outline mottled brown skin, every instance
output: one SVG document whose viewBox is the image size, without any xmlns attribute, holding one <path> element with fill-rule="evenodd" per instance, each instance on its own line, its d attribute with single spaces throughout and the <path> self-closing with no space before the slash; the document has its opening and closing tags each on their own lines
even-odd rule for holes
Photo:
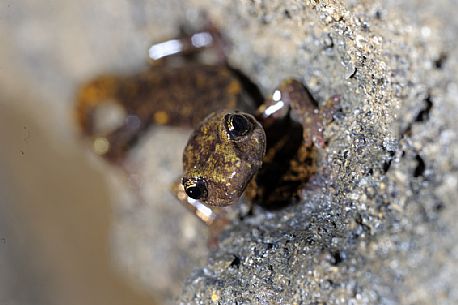
<svg viewBox="0 0 458 305">
<path fill-rule="evenodd" d="M 266 148 L 266 136 L 261 125 L 253 116 L 246 113 L 242 113 L 250 122 L 252 127 L 248 134 L 234 140 L 230 136 L 225 125 L 225 117 L 232 112 L 225 111 L 210 114 L 194 131 L 190 137 L 183 153 L 183 184 L 190 178 L 197 177 L 206 181 L 207 195 L 198 199 L 208 206 L 223 207 L 238 201 L 251 179 L 261 166 Z"/>
<path fill-rule="evenodd" d="M 115 162 L 122 161 L 126 153 L 146 129 L 154 124 L 194 127 L 206 117 L 211 112 L 237 108 L 249 112 L 254 110 L 255 106 L 245 98 L 241 83 L 230 68 L 225 65 L 207 65 L 199 63 L 188 63 L 175 67 L 167 65 L 156 65 L 142 72 L 132 75 L 121 76 L 109 75 L 101 76 L 83 85 L 77 94 L 76 112 L 77 120 L 84 136 L 94 139 L 102 137 L 106 139 L 110 146 L 102 157 Z M 119 127 L 104 134 L 98 134 L 94 127 L 95 112 L 97 107 L 105 103 L 114 103 L 122 107 L 128 117 Z"/>
<path fill-rule="evenodd" d="M 224 206 L 237 202 L 247 186 L 246 195 L 250 201 L 260 203 L 265 207 L 278 208 L 290 203 L 300 197 L 299 192 L 307 181 L 317 172 L 318 149 L 324 145 L 323 134 L 324 117 L 328 117 L 336 111 L 335 107 L 326 107 L 321 112 L 307 89 L 297 80 L 291 79 L 282 82 L 276 90 L 277 94 L 260 106 L 256 114 L 256 119 L 262 124 L 266 134 L 267 153 L 262 157 L 259 153 L 256 146 L 250 146 L 236 154 L 234 145 L 229 145 L 224 149 L 215 149 L 215 143 L 222 140 L 217 136 L 224 127 L 224 121 L 220 116 L 214 120 L 215 115 L 211 115 L 193 132 L 184 151 L 184 181 L 193 178 L 201 177 L 209 184 L 207 198 L 195 198 L 210 206 Z M 250 184 L 250 180 L 254 176 L 253 167 L 236 167 L 240 159 L 248 159 L 252 162 L 261 163 L 256 158 L 262 158 L 262 169 L 259 165 L 254 169 L 259 170 Z M 280 101 L 284 104 L 273 113 L 269 112 L 269 107 Z M 231 176 L 232 181 L 228 187 L 215 181 L 225 181 Z M 331 99 L 323 104 L 337 106 L 337 100 Z"/>
<path fill-rule="evenodd" d="M 122 76 L 110 75 L 101 76 L 83 85 L 77 95 L 76 117 L 83 134 L 93 140 L 103 138 L 109 147 L 101 154 L 109 161 L 120 163 L 135 142 L 147 128 L 154 124 L 196 127 L 183 152 L 183 177 L 180 185 L 174 188 L 178 198 L 207 224 L 212 224 L 216 233 L 226 219 L 202 208 L 191 197 L 208 206 L 220 208 L 237 202 L 244 192 L 251 202 L 257 202 L 271 208 L 277 208 L 290 203 L 300 196 L 300 192 L 311 176 L 318 172 L 318 149 L 324 146 L 323 129 L 331 120 L 338 106 L 338 98 L 334 97 L 323 103 L 321 110 L 301 82 L 293 79 L 282 82 L 272 95 L 261 104 L 259 91 L 247 78 L 227 65 L 224 61 L 211 65 L 186 60 L 171 64 L 161 57 L 147 70 L 131 75 Z M 126 115 L 122 124 L 113 130 L 100 134 L 95 127 L 96 108 L 105 103 L 115 103 L 123 109 Z M 226 117 L 235 113 L 243 115 L 250 123 L 249 132 L 235 139 L 229 135 Z M 189 37 L 182 37 L 184 53 L 193 55 L 197 53 Z M 197 184 L 205 186 L 198 196 L 187 196 L 192 188 L 196 189 Z M 221 42 L 221 37 L 214 28 L 207 33 L 213 35 L 215 43 Z M 220 47 L 218 55 L 224 55 Z"/>
</svg>

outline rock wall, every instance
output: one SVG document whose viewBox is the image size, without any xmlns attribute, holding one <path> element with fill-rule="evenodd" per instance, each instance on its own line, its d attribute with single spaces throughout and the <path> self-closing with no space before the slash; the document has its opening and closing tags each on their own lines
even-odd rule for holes
<svg viewBox="0 0 458 305">
<path fill-rule="evenodd" d="M 237 4 L 221 1 L 196 1 L 196 5 L 208 10 L 213 19 L 218 21 L 235 44 L 230 59 L 269 92 L 282 78 L 292 76 L 302 78 L 320 102 L 332 94 L 342 94 L 343 114 L 326 133 L 330 143 L 322 161 L 330 177 L 319 189 L 304 190 L 305 199 L 301 204 L 273 213 L 261 211 L 253 218 L 235 224 L 224 236 L 219 250 L 211 254 L 207 267 L 195 271 L 187 281 L 181 300 L 185 302 L 233 304 L 237 303 L 280 304 L 453 304 L 457 302 L 457 289 L 453 279 L 458 273 L 455 235 L 457 207 L 454 197 L 457 190 L 457 127 L 455 117 L 458 104 L 456 76 L 457 62 L 456 44 L 457 26 L 448 2 L 432 3 L 419 1 L 391 2 L 364 1 L 243 1 Z"/>
<path fill-rule="evenodd" d="M 303 191 L 304 201 L 276 212 L 257 209 L 255 215 L 235 223 L 222 235 L 219 250 L 207 254 L 205 228 L 175 202 L 169 191 L 169 185 L 180 173 L 181 153 L 188 131 L 165 128 L 154 128 L 139 144 L 128 161 L 132 170 L 128 179 L 117 171 L 104 165 L 116 203 L 112 237 L 115 261 L 121 270 L 150 291 L 159 300 L 173 304 L 178 297 L 182 303 L 257 304 L 457 304 L 458 298 L 457 203 L 458 168 L 457 121 L 458 95 L 457 10 L 455 1 L 338 1 L 186 0 L 42 2 L 22 0 L 2 7 L 0 83 L 4 102 L 12 96 L 24 102 L 14 106 L 31 115 L 62 144 L 77 139 L 72 115 L 74 94 L 79 84 L 101 72 L 129 72 L 144 66 L 148 46 L 151 42 L 174 36 L 179 24 L 197 27 L 203 11 L 220 27 L 231 43 L 229 62 L 243 71 L 267 94 L 284 78 L 294 77 L 304 81 L 320 103 L 335 93 L 342 96 L 342 113 L 325 132 L 329 144 L 323 153 L 321 162 L 328 178 Z"/>
</svg>

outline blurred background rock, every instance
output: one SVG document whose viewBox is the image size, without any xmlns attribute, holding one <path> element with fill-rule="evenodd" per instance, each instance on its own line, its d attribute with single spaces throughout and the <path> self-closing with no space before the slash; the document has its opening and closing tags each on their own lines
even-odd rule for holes
<svg viewBox="0 0 458 305">
<path fill-rule="evenodd" d="M 82 1 L 77 3 L 70 1 L 21 1 L 1 1 L 0 7 L 0 138 L 2 142 L 0 150 L 0 304 L 154 304 L 163 296 L 177 291 L 182 284 L 174 283 L 172 289 L 167 270 L 156 268 L 157 281 L 149 286 L 141 286 L 126 277 L 126 272 L 120 272 L 113 254 L 113 234 L 114 220 L 113 203 L 118 196 L 109 189 L 107 181 L 111 168 L 90 155 L 80 140 L 73 117 L 74 94 L 81 83 L 102 72 L 128 72 L 144 66 L 148 46 L 152 41 L 175 35 L 178 20 L 184 20 L 185 9 L 176 1 Z M 167 250 L 160 250 L 164 241 L 151 244 L 163 257 L 146 270 L 163 265 L 180 267 L 173 258 L 167 261 Z M 175 150 L 174 156 L 179 157 L 185 135 L 181 135 L 178 148 L 170 141 L 170 150 Z M 167 176 L 177 177 L 180 167 L 177 159 L 174 172 Z M 169 185 L 167 180 L 157 187 L 166 185 L 161 194 L 168 193 Z M 137 258 L 136 249 L 131 249 L 131 259 Z M 154 234 L 159 237 L 162 231 L 158 229 Z M 135 235 L 128 239 L 135 244 Z M 177 271 L 183 276 L 187 269 Z M 147 291 L 152 286 L 159 289 Z"/>
<path fill-rule="evenodd" d="M 164 0 L 112 1 L 3 0 L 0 9 L 0 304 L 141 304 L 174 303 L 187 279 L 181 299 L 186 302 L 255 303 L 276 303 L 381 304 L 456 304 L 458 299 L 456 281 L 458 275 L 457 223 L 457 143 L 458 71 L 456 1 L 278 1 Z M 130 173 L 127 177 L 93 157 L 80 140 L 72 116 L 73 97 L 78 85 L 102 72 L 128 73 L 144 66 L 149 43 L 174 36 L 180 23 L 196 27 L 204 10 L 233 42 L 228 60 L 248 74 L 267 94 L 285 77 L 297 77 L 307 83 L 319 101 L 337 93 L 343 96 L 344 116 L 328 134 L 332 140 L 323 163 L 330 169 L 331 187 L 306 193 L 303 204 L 272 214 L 260 211 L 256 218 L 236 224 L 224 235 L 220 250 L 212 254 L 206 267 L 206 229 L 174 201 L 168 190 L 170 182 L 180 174 L 180 156 L 188 131 L 169 128 L 155 128 L 141 141 L 129 159 Z M 229 267 L 237 254 L 239 268 Z"/>
</svg>

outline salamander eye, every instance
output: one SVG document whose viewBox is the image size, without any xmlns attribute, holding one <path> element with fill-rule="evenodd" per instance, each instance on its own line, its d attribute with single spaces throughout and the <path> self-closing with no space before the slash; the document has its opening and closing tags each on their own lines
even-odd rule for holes
<svg viewBox="0 0 458 305">
<path fill-rule="evenodd" d="M 200 177 L 196 178 L 183 178 L 182 182 L 184 189 L 186 193 L 189 197 L 197 200 L 199 199 L 203 199 L 207 198 L 208 194 L 207 186 L 206 183 L 205 179 L 204 179 Z"/>
<path fill-rule="evenodd" d="M 247 134 L 252 130 L 253 126 L 253 125 L 249 119 L 245 116 L 242 114 L 234 113 L 232 114 L 227 114 L 224 119 L 225 120 L 225 124 L 226 130 L 232 140 L 235 140 Z"/>
</svg>

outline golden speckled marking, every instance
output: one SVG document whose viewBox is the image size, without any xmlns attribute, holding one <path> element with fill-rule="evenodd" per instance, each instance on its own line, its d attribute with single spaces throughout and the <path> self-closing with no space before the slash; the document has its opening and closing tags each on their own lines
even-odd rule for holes
<svg viewBox="0 0 458 305">
<path fill-rule="evenodd" d="M 234 95 L 236 95 L 240 93 L 241 91 L 241 87 L 239 82 L 234 80 L 230 82 L 228 88 L 228 93 Z"/>
<path fill-rule="evenodd" d="M 155 123 L 160 125 L 164 125 L 168 123 L 169 122 L 169 118 L 168 114 L 164 111 L 158 111 L 154 113 L 153 118 Z"/>
<path fill-rule="evenodd" d="M 207 184 L 208 194 L 207 198 L 201 200 L 208 206 L 227 206 L 237 201 L 242 194 L 245 188 L 262 163 L 265 152 L 265 134 L 261 125 L 257 122 L 253 116 L 243 113 L 250 121 L 253 127 L 248 135 L 236 141 L 231 140 L 226 131 L 224 117 L 231 112 L 224 111 L 210 114 L 194 131 L 190 137 L 184 151 L 183 158 L 183 162 L 184 180 L 195 178 L 201 178 L 205 180 Z"/>
<path fill-rule="evenodd" d="M 202 202 L 209 206 L 225 206 L 236 202 L 247 186 L 247 196 L 251 201 L 260 202 L 267 206 L 277 207 L 289 202 L 299 195 L 300 190 L 308 179 L 318 171 L 317 164 L 318 157 L 316 147 L 323 143 L 322 128 L 322 118 L 332 116 L 325 112 L 333 107 L 325 107 L 322 112 L 316 107 L 310 94 L 298 80 L 287 80 L 278 87 L 280 97 L 286 107 L 290 107 L 293 112 L 294 119 L 287 117 L 288 111 L 284 109 L 278 109 L 278 114 L 270 115 L 267 110 L 278 102 L 272 98 L 258 108 L 258 116 L 267 135 L 267 139 L 258 132 L 259 125 L 251 115 L 256 127 L 241 143 L 231 140 L 225 125 L 224 116 L 230 112 L 212 113 L 197 127 L 189 139 L 183 155 L 184 181 L 196 179 L 203 179 L 207 182 L 208 192 L 208 198 L 201 198 Z M 239 90 L 236 84 L 230 83 L 228 92 L 235 92 Z M 267 151 L 266 155 L 259 153 L 266 149 L 267 142 Z M 228 126 L 234 128 L 232 120 Z M 261 170 L 261 161 L 264 165 Z M 256 173 L 256 178 L 251 180 Z"/>
<path fill-rule="evenodd" d="M 154 124 L 194 127 L 202 121 L 209 113 L 226 109 L 238 108 L 243 111 L 253 112 L 254 107 L 250 100 L 247 104 L 239 101 L 246 101 L 242 96 L 242 87 L 237 77 L 224 65 L 209 65 L 191 62 L 181 66 L 156 65 L 136 74 L 123 76 L 105 75 L 98 77 L 83 85 L 77 94 L 76 113 L 76 118 L 84 135 L 92 140 L 96 138 L 106 138 L 108 149 L 98 151 L 102 156 L 111 161 L 121 161 L 127 152 L 144 130 Z M 132 120 L 119 128 L 105 134 L 96 134 L 94 113 L 99 105 L 110 102 L 120 104 L 127 115 L 137 117 L 139 125 Z"/>
<path fill-rule="evenodd" d="M 260 94 L 252 93 L 253 85 L 243 75 L 221 62 L 212 66 L 198 62 L 183 61 L 181 65 L 158 64 L 133 75 L 103 75 L 83 85 L 77 94 L 76 117 L 83 134 L 92 141 L 94 151 L 108 160 L 115 162 L 122 161 L 127 152 L 146 129 L 153 124 L 197 127 L 189 139 L 183 154 L 184 181 L 189 178 L 198 179 L 198 183 L 190 184 L 197 195 L 203 180 L 208 189 L 202 202 L 210 206 L 226 206 L 238 200 L 252 178 L 256 174 L 246 193 L 249 200 L 266 202 L 291 201 L 292 197 L 317 169 L 317 159 L 316 148 L 324 145 L 323 133 L 324 125 L 331 121 L 338 101 L 333 99 L 325 103 L 319 112 L 310 94 L 300 81 L 292 79 L 282 82 L 273 96 L 257 109 L 256 119 L 248 113 L 255 113 Z M 107 132 L 97 130 L 95 110 L 103 103 L 115 103 L 121 107 L 126 116 L 121 126 Z M 254 128 L 234 141 L 233 124 L 226 128 L 225 116 L 236 108 L 250 120 Z M 283 103 L 281 108 L 274 111 L 280 98 Z M 210 35 L 219 35 L 212 29 Z"/>
</svg>

